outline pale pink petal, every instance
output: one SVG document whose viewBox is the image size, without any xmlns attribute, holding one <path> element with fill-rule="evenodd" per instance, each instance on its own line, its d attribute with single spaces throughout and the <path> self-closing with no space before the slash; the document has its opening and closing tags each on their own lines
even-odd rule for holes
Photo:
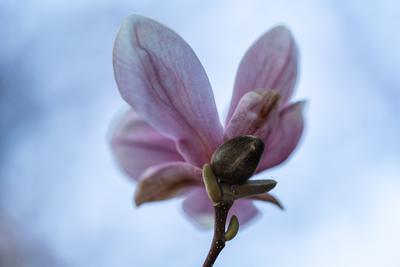
<svg viewBox="0 0 400 267">
<path fill-rule="evenodd" d="M 190 219 L 197 225 L 202 228 L 209 228 L 213 227 L 214 223 L 214 209 L 211 202 L 208 197 L 206 192 L 204 188 L 196 188 L 190 192 L 186 198 L 183 203 L 183 209 Z M 228 219 L 227 223 L 229 223 L 229 220 L 232 215 L 236 215 L 238 217 L 240 225 L 243 225 L 247 223 L 258 214 L 258 209 L 254 205 L 251 200 L 237 200 L 232 207 L 228 215 Z"/>
<path fill-rule="evenodd" d="M 151 167 L 145 171 L 141 177 L 136 190 L 135 197 L 135 204 L 138 206 L 144 203 L 170 199 L 181 195 L 194 187 L 203 185 L 202 180 L 202 173 L 201 169 L 185 162 L 173 162 Z"/>
<path fill-rule="evenodd" d="M 223 131 L 219 119 L 211 87 L 205 72 L 200 62 L 188 44 L 174 32 L 166 27 L 150 19 L 136 15 L 132 15 L 125 19 L 116 38 L 113 55 L 113 61 L 115 76 L 121 95 L 149 124 L 160 132 L 174 139 L 177 143 L 178 149 L 187 161 L 200 167 L 208 161 L 215 148 L 221 143 Z"/>
<path fill-rule="evenodd" d="M 162 135 L 138 117 L 135 111 L 131 110 L 123 115 L 119 120 L 114 130 L 111 140 L 111 144 L 112 150 L 116 157 L 118 162 L 124 171 L 132 178 L 137 180 L 146 168 L 168 162 L 180 161 L 184 161 L 176 149 L 175 144 L 172 140 Z"/>
<path fill-rule="evenodd" d="M 228 113 L 227 122 L 229 120 L 242 96 L 249 91 L 259 88 L 272 89 L 278 91 L 282 98 L 282 105 L 286 103 L 292 94 L 296 80 L 297 72 L 297 51 L 295 42 L 289 30 L 283 26 L 277 26 L 260 37 L 249 49 L 244 56 L 239 66 L 237 73 L 230 109 Z"/>
<path fill-rule="evenodd" d="M 183 202 L 183 209 L 188 218 L 198 226 L 205 229 L 212 228 L 214 224 L 214 209 L 210 200 L 208 197 L 206 192 L 204 188 L 195 188 L 188 194 L 186 198 Z"/>
<path fill-rule="evenodd" d="M 257 215 L 259 215 L 259 212 L 256 206 L 254 205 L 252 200 L 246 199 L 240 199 L 235 201 L 228 215 L 228 223 L 232 215 L 236 215 L 238 218 L 240 226 L 244 226 L 245 225 L 252 220 L 256 218 Z"/>
<path fill-rule="evenodd" d="M 266 144 L 263 156 L 259 165 L 258 171 L 261 171 L 277 165 L 285 161 L 296 147 L 302 135 L 304 126 L 304 122 L 302 113 L 305 102 L 301 101 L 293 104 L 287 107 L 280 112 L 279 118 L 277 123 L 274 127 Z"/>
<path fill-rule="evenodd" d="M 266 89 L 258 89 L 247 92 L 242 98 L 237 106 L 233 115 L 228 123 L 224 133 L 224 141 L 229 140 L 235 137 L 243 135 L 252 135 L 261 138 L 264 142 L 271 130 L 274 123 L 278 117 L 278 108 L 279 96 L 275 91 Z"/>
</svg>

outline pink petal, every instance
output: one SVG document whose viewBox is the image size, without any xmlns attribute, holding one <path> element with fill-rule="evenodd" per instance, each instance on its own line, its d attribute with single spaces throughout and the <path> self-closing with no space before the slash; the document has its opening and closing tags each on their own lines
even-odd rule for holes
<svg viewBox="0 0 400 267">
<path fill-rule="evenodd" d="M 237 74 L 229 112 L 227 118 L 228 122 L 234 111 L 242 96 L 249 91 L 260 88 L 277 90 L 282 97 L 282 105 L 286 103 L 292 94 L 296 80 L 297 70 L 297 52 L 295 42 L 289 30 L 283 26 L 277 26 L 260 37 L 249 49 L 244 56 L 240 64 Z"/>
<path fill-rule="evenodd" d="M 254 205 L 252 200 L 246 199 L 241 199 L 235 201 L 228 215 L 228 223 L 232 215 L 236 215 L 238 218 L 240 226 L 243 226 L 250 222 L 251 220 L 255 219 L 258 214 L 259 216 L 259 212 L 256 206 Z"/>
<path fill-rule="evenodd" d="M 228 140 L 241 135 L 253 135 L 265 140 L 269 134 L 275 121 L 278 117 L 278 108 L 279 96 L 275 91 L 266 89 L 258 89 L 247 92 L 241 99 L 233 115 L 227 125 L 224 135 L 224 140 Z"/>
<path fill-rule="evenodd" d="M 186 215 L 188 215 L 189 219 L 193 222 L 198 226 L 202 228 L 212 228 L 214 224 L 214 210 L 211 202 L 207 195 L 207 194 L 204 188 L 195 188 L 189 193 L 187 197 L 183 202 L 183 209 Z"/>
<path fill-rule="evenodd" d="M 202 173 L 201 169 L 185 162 L 173 162 L 151 167 L 145 171 L 140 179 L 135 195 L 135 202 L 137 206 L 141 205 L 142 203 L 165 200 L 179 196 L 195 186 L 202 186 Z"/>
<path fill-rule="evenodd" d="M 286 160 L 293 151 L 297 145 L 303 132 L 304 126 L 304 122 L 302 112 L 305 102 L 301 101 L 293 104 L 287 107 L 280 112 L 278 121 L 271 133 L 266 144 L 263 156 L 257 171 L 261 171 L 270 168 L 279 164 Z"/>
<path fill-rule="evenodd" d="M 175 144 L 171 139 L 163 136 L 151 127 L 140 118 L 135 111 L 131 110 L 121 117 L 114 130 L 111 141 L 112 150 L 123 170 L 131 177 L 136 180 L 140 177 L 144 170 L 151 166 L 157 165 L 168 162 L 179 161 L 184 161 L 176 149 Z"/>
<path fill-rule="evenodd" d="M 186 198 L 183 203 L 183 209 L 190 219 L 197 225 L 202 228 L 209 228 L 213 227 L 214 223 L 214 209 L 211 202 L 208 197 L 206 192 L 204 188 L 195 188 L 190 192 Z M 258 214 L 258 209 L 254 205 L 251 200 L 237 200 L 232 207 L 228 215 L 228 219 L 227 223 L 229 223 L 229 220 L 232 215 L 236 215 L 238 217 L 240 225 L 243 225 L 247 223 Z"/>
<path fill-rule="evenodd" d="M 115 76 L 121 95 L 149 124 L 160 132 L 174 139 L 177 143 L 178 149 L 186 160 L 194 165 L 201 166 L 208 161 L 215 148 L 222 142 L 222 127 L 220 123 L 211 87 L 203 67 L 189 45 L 173 31 L 154 21 L 138 15 L 130 15 L 123 23 L 115 41 L 113 60 Z"/>
</svg>

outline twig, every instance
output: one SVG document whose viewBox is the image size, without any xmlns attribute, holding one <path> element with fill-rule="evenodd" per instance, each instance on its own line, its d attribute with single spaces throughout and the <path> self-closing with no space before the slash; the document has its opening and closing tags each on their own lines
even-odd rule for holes
<svg viewBox="0 0 400 267">
<path fill-rule="evenodd" d="M 204 262 L 203 267 L 212 267 L 214 264 L 218 256 L 225 246 L 225 229 L 227 218 L 228 212 L 234 202 L 219 202 L 214 205 L 215 216 L 214 229 L 214 234 L 210 250 L 207 257 Z"/>
</svg>

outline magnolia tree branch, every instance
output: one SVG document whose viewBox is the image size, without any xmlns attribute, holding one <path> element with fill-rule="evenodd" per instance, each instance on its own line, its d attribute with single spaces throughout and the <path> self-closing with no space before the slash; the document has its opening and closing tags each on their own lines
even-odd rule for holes
<svg viewBox="0 0 400 267">
<path fill-rule="evenodd" d="M 226 239 L 225 234 L 225 229 L 227 218 L 228 212 L 234 202 L 219 202 L 214 205 L 215 216 L 214 229 L 214 234 L 210 250 L 207 257 L 204 262 L 203 267 L 212 267 L 220 253 L 225 246 Z"/>
<path fill-rule="evenodd" d="M 225 229 L 229 210 L 232 206 L 235 199 L 247 197 L 266 192 L 272 189 L 277 183 L 271 180 L 253 181 L 248 181 L 255 171 L 262 155 L 264 144 L 262 140 L 253 136 L 240 136 L 229 140 L 217 148 L 217 150 L 212 155 L 210 164 L 204 164 L 202 172 L 203 180 L 207 194 L 214 207 L 215 213 L 214 234 L 210 250 L 207 257 L 202 267 L 212 267 L 221 252 L 225 246 L 226 241 L 233 240 L 239 229 L 239 223 L 238 218 L 234 215 L 232 216 L 227 230 Z"/>
</svg>

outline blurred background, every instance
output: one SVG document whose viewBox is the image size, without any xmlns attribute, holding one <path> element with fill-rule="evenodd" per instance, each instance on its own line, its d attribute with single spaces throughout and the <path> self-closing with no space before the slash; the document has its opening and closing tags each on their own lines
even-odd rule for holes
<svg viewBox="0 0 400 267">
<path fill-rule="evenodd" d="M 246 49 L 263 32 L 277 23 L 284 23 L 290 27 L 299 45 L 301 56 L 301 71 L 295 98 L 310 100 L 306 111 L 307 127 L 300 146 L 287 163 L 260 175 L 278 180 L 278 185 L 274 192 L 286 206 L 284 213 L 269 204 L 257 203 L 263 215 L 240 233 L 225 249 L 215 266 L 245 266 L 308 267 L 400 266 L 400 118 L 400 34 L 400 4 L 396 1 L 337 1 L 255 1 L 172 1 L 40 0 L 23 1 L 1 0 L 0 5 L 0 267 L 95 266 L 200 266 L 209 248 L 212 232 L 200 231 L 183 216 L 179 200 L 147 205 L 139 209 L 133 208 L 132 199 L 135 186 L 116 166 L 108 145 L 110 123 L 128 107 L 119 96 L 113 76 L 111 57 L 113 42 L 120 23 L 127 14 L 138 13 L 162 22 L 178 32 L 193 48 L 204 65 L 214 89 L 216 101 L 222 118 L 226 113 L 237 66 Z"/>
</svg>

